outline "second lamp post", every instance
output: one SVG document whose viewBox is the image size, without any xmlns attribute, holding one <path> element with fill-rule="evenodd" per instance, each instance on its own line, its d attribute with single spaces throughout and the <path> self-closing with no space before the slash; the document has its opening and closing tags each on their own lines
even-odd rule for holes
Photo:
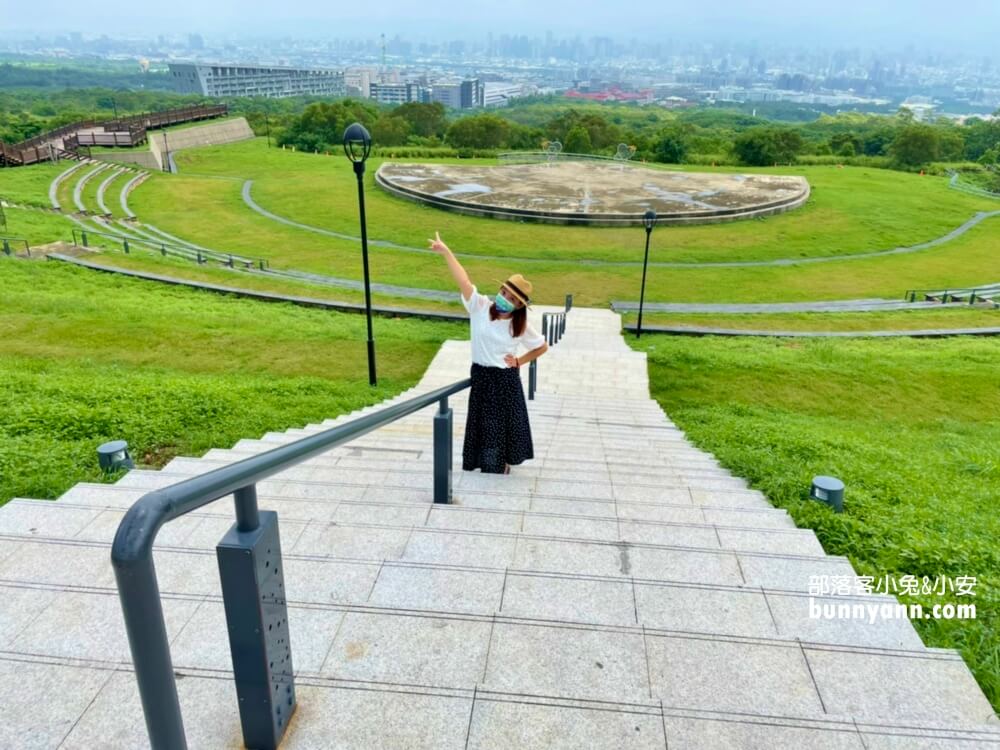
<svg viewBox="0 0 1000 750">
<path fill-rule="evenodd" d="M 637 326 L 637 338 L 641 337 L 642 318 L 644 299 L 644 294 L 648 262 L 650 239 L 651 233 L 656 220 L 656 212 L 650 209 L 646 211 L 643 217 L 643 223 L 646 233 L 645 249 L 639 308 Z"/>
<path fill-rule="evenodd" d="M 367 325 L 367 345 L 369 380 L 372 386 L 376 386 L 376 375 L 375 354 L 372 325 L 370 284 L 363 179 L 365 164 L 371 149 L 371 138 L 367 130 L 358 122 L 346 127 L 343 138 L 345 153 L 351 162 L 357 179 L 360 217 L 365 302 Z"/>
</svg>

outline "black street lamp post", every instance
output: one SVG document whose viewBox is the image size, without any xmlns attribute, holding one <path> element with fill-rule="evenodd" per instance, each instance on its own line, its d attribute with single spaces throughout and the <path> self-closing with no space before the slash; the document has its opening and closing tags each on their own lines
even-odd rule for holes
<svg viewBox="0 0 1000 750">
<path fill-rule="evenodd" d="M 375 354 L 372 327 L 371 302 L 367 235 L 364 196 L 363 179 L 365 164 L 371 149 L 371 138 L 367 130 L 358 122 L 347 127 L 344 133 L 344 147 L 345 153 L 351 162 L 357 179 L 361 232 L 365 301 L 368 339 L 367 344 L 369 377 L 370 385 L 376 386 L 376 375 Z"/>
<path fill-rule="evenodd" d="M 650 239 L 651 233 L 656 220 L 656 213 L 651 209 L 646 211 L 643 218 L 643 222 L 646 233 L 645 249 L 639 308 L 637 326 L 637 338 L 641 337 L 644 295 L 647 271 Z"/>
<path fill-rule="evenodd" d="M 270 135 L 268 114 L 267 111 L 264 111 L 265 129 L 266 131 L 267 145 L 269 149 L 271 146 L 271 139 Z"/>
</svg>

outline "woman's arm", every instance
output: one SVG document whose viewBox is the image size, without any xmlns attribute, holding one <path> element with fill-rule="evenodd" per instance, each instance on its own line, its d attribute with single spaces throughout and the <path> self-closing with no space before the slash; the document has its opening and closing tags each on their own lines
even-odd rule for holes
<svg viewBox="0 0 1000 750">
<path fill-rule="evenodd" d="M 447 263 L 453 277 L 460 289 L 463 298 L 467 301 L 472 297 L 473 285 L 469 278 L 467 273 L 445 243 L 441 241 L 438 231 L 436 232 L 434 240 L 429 240 L 430 244 L 430 248 L 444 257 Z"/>
<path fill-rule="evenodd" d="M 510 367 L 519 366 L 523 366 L 540 357 L 549 349 L 548 343 L 544 343 L 536 348 L 531 350 L 520 356 L 515 358 L 514 356 L 509 354 L 505 356 L 505 361 Z"/>
</svg>

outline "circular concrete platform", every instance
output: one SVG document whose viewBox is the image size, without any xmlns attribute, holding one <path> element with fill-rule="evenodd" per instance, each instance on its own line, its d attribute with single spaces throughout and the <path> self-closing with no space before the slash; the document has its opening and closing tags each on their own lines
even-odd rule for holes
<svg viewBox="0 0 1000 750">
<path fill-rule="evenodd" d="M 646 209 L 654 209 L 659 224 L 689 224 L 722 222 L 779 213 L 801 206 L 809 198 L 810 186 L 804 177 L 793 176 L 669 171 L 627 164 L 593 160 L 490 166 L 461 166 L 446 164 L 420 164 L 384 163 L 375 174 L 377 185 L 398 196 L 465 214 L 520 221 L 607 226 L 640 225 Z"/>
</svg>

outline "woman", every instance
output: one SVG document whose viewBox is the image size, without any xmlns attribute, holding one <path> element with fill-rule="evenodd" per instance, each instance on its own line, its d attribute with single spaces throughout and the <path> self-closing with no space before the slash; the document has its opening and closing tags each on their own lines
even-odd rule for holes
<svg viewBox="0 0 1000 750">
<path fill-rule="evenodd" d="M 479 293 L 458 261 L 437 233 L 434 240 L 429 240 L 431 249 L 443 256 L 460 290 L 463 303 L 470 315 L 472 353 L 471 386 L 463 452 L 463 469 L 469 472 L 478 468 L 484 473 L 509 473 L 511 466 L 533 458 L 533 446 L 519 368 L 542 355 L 549 349 L 544 339 L 527 321 L 527 308 L 533 285 L 519 274 L 512 275 L 501 287 L 493 300 Z M 516 350 L 520 343 L 528 352 L 518 356 Z"/>
</svg>

